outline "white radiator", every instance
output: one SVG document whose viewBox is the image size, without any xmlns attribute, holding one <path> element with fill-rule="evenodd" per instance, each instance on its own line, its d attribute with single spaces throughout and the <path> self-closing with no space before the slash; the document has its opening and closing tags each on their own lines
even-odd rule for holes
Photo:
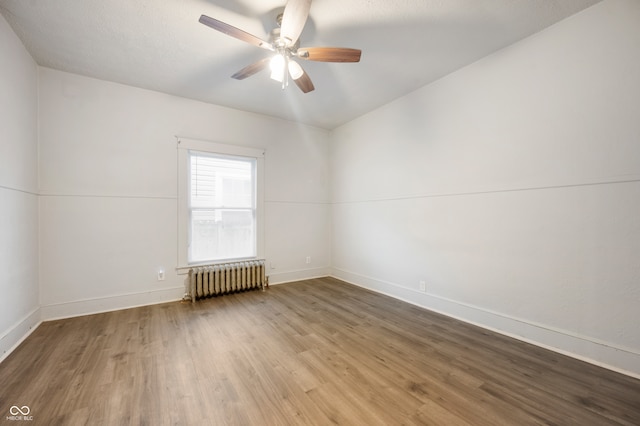
<svg viewBox="0 0 640 426">
<path fill-rule="evenodd" d="M 256 289 L 264 289 L 267 284 L 265 273 L 265 260 L 251 260 L 245 261 L 199 266 L 190 268 L 188 278 L 188 292 L 193 303 L 198 299 L 238 292 Z"/>
</svg>

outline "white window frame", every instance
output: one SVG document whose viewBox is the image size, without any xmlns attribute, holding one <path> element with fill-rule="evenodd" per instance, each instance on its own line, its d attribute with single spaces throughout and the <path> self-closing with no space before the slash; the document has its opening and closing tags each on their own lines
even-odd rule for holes
<svg viewBox="0 0 640 426">
<path fill-rule="evenodd" d="M 254 158 L 256 162 L 256 259 L 264 259 L 264 162 L 265 150 L 234 145 L 223 144 L 201 140 L 177 137 L 178 167 L 178 268 L 184 268 L 204 263 L 189 263 L 188 255 L 190 240 L 189 188 L 190 184 L 190 151 L 202 152 L 211 154 Z M 206 262 L 203 264 L 215 263 L 215 262 Z M 223 262 L 231 261 L 228 259 Z"/>
</svg>

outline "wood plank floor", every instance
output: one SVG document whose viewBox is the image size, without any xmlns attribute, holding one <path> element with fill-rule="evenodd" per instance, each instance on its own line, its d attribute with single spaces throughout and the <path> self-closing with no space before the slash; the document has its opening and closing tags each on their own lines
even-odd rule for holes
<svg viewBox="0 0 640 426">
<path fill-rule="evenodd" d="M 190 304 L 171 303 L 44 323 L 0 365 L 0 424 L 25 424 L 7 419 L 11 405 L 29 406 L 32 425 L 414 425 L 526 425 L 533 424 L 576 425 L 640 425 L 640 381 L 527 344 L 328 278 L 274 286 L 267 291 L 231 295 Z"/>
</svg>

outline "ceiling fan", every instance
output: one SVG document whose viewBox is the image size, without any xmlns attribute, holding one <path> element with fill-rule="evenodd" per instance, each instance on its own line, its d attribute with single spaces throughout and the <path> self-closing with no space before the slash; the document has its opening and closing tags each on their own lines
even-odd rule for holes
<svg viewBox="0 0 640 426">
<path fill-rule="evenodd" d="M 348 48 L 324 47 L 299 47 L 299 39 L 308 17 L 311 4 L 311 0 L 288 0 L 283 13 L 277 16 L 278 27 L 271 31 L 269 41 L 266 41 L 233 26 L 205 15 L 200 16 L 199 22 L 225 34 L 245 42 L 276 53 L 272 57 L 268 57 L 251 64 L 232 75 L 232 78 L 240 80 L 247 78 L 268 67 L 271 71 L 271 78 L 282 83 L 283 90 L 287 85 L 290 77 L 303 92 L 307 93 L 315 89 L 310 78 L 295 59 L 325 62 L 360 62 L 361 50 Z"/>
</svg>

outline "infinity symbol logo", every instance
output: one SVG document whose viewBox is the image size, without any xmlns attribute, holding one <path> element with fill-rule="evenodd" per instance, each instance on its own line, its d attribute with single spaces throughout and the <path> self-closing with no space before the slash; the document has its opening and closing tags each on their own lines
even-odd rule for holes
<svg viewBox="0 0 640 426">
<path fill-rule="evenodd" d="M 30 409 L 28 406 L 24 406 L 20 407 L 13 405 L 15 406 L 11 406 L 10 410 L 10 414 L 13 415 L 17 415 L 19 414 L 25 416 L 29 414 L 30 413 Z"/>
</svg>

